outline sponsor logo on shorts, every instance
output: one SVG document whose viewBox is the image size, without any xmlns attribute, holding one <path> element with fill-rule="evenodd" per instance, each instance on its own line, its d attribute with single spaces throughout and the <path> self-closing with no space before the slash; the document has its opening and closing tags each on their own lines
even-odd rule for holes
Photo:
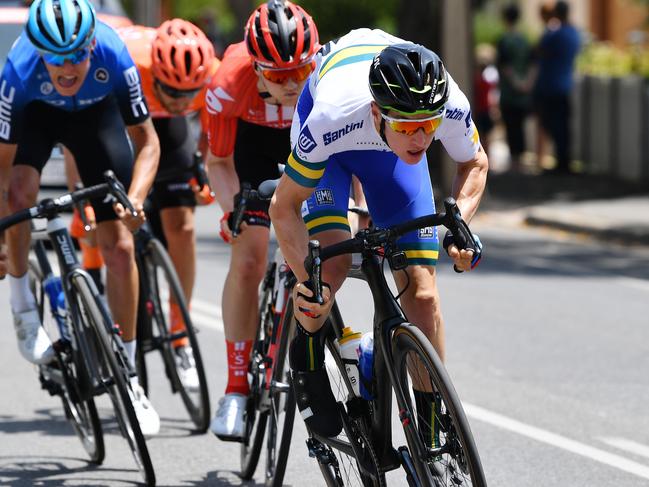
<svg viewBox="0 0 649 487">
<path fill-rule="evenodd" d="M 319 189 L 314 192 L 316 202 L 318 206 L 328 205 L 332 206 L 335 204 L 332 190 L 328 189 Z"/>
<path fill-rule="evenodd" d="M 419 229 L 418 234 L 419 238 L 422 239 L 430 239 L 434 238 L 435 234 L 435 228 L 431 226 L 432 227 L 427 227 Z"/>
<path fill-rule="evenodd" d="M 40 86 L 40 92 L 44 95 L 48 95 L 52 93 L 54 89 L 53 85 L 51 82 L 47 81 L 43 82 Z"/>
<path fill-rule="evenodd" d="M 353 131 L 362 128 L 364 123 L 364 119 L 359 122 L 355 122 L 348 124 L 343 128 L 334 131 L 328 132 L 323 135 L 323 140 L 325 146 L 339 139 Z"/>
<path fill-rule="evenodd" d="M 308 127 L 309 126 L 305 126 L 300 133 L 298 140 L 298 149 L 303 153 L 310 153 L 317 145 Z"/>
<path fill-rule="evenodd" d="M 94 75 L 94 79 L 99 82 L 104 83 L 108 82 L 109 78 L 109 74 L 107 70 L 104 68 L 98 68 L 97 70 L 96 68 Z"/>
</svg>

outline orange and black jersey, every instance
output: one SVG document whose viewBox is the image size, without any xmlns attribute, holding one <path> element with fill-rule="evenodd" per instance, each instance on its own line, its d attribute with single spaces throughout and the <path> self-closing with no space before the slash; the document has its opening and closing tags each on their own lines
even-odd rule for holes
<svg viewBox="0 0 649 487">
<path fill-rule="evenodd" d="M 172 114 L 165 109 L 155 94 L 154 85 L 154 79 L 151 68 L 152 62 L 152 43 L 156 36 L 156 29 L 142 26 L 133 26 L 118 29 L 118 33 L 124 42 L 140 73 L 144 95 L 148 104 L 152 118 L 170 118 L 191 113 L 200 112 L 202 130 L 206 134 L 208 127 L 208 118 L 205 103 L 205 94 L 207 90 L 207 84 L 194 98 L 192 102 L 182 114 Z M 212 77 L 219 67 L 220 62 L 215 58 L 212 68 Z"/>
</svg>

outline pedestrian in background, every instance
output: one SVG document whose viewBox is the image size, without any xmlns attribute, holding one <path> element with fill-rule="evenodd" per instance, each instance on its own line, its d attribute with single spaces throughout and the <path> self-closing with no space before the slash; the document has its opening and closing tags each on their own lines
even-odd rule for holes
<svg viewBox="0 0 649 487">
<path fill-rule="evenodd" d="M 481 142 L 486 153 L 489 154 L 489 136 L 494 126 L 495 121 L 494 111 L 496 111 L 498 78 L 498 73 L 494 65 L 496 55 L 494 47 L 489 44 L 481 44 L 476 47 L 475 57 L 476 63 L 474 78 L 474 107 L 473 111 L 474 121 L 480 135 Z"/>
<path fill-rule="evenodd" d="M 538 74 L 535 85 L 535 97 L 541 125 L 554 142 L 557 163 L 552 172 L 557 173 L 570 173 L 570 121 L 571 115 L 570 96 L 574 85 L 573 74 L 575 60 L 580 48 L 580 39 L 578 31 L 569 21 L 569 4 L 564 1 L 557 1 L 554 10 L 554 16 L 556 23 L 550 22 L 540 41 L 538 51 Z"/>
<path fill-rule="evenodd" d="M 510 150 L 511 160 L 511 170 L 519 171 L 521 167 L 521 158 L 526 146 L 524 126 L 531 107 L 531 75 L 532 49 L 527 39 L 517 28 L 520 12 L 517 4 L 511 4 L 503 8 L 502 15 L 506 31 L 497 43 L 497 65 L 499 73 L 500 101 L 501 116 L 506 130 L 506 139 Z"/>
</svg>

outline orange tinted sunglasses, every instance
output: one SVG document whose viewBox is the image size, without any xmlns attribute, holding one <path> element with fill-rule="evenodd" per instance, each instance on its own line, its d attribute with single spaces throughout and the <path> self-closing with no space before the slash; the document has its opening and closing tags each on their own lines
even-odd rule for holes
<svg viewBox="0 0 649 487">
<path fill-rule="evenodd" d="M 307 64 L 296 68 L 286 69 L 270 69 L 259 66 L 261 73 L 265 79 L 273 83 L 280 84 L 284 84 L 290 79 L 291 79 L 298 83 L 306 80 L 313 71 L 314 67 L 313 63 L 309 63 Z"/>
<path fill-rule="evenodd" d="M 393 118 L 381 113 L 382 118 L 386 121 L 387 125 L 394 131 L 400 133 L 410 136 L 415 134 L 421 127 L 427 135 L 435 132 L 441 124 L 443 117 L 443 112 L 432 117 L 424 119 L 401 119 Z"/>
</svg>

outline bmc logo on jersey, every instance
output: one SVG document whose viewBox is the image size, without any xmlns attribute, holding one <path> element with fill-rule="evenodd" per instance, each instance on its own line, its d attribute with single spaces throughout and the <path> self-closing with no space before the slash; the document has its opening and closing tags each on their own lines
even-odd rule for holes
<svg viewBox="0 0 649 487">
<path fill-rule="evenodd" d="M 12 108 L 12 104 L 14 100 L 15 92 L 15 87 L 8 87 L 7 81 L 3 80 L 0 89 L 0 138 L 7 140 L 10 138 L 11 128 Z"/>
<path fill-rule="evenodd" d="M 335 204 L 332 190 L 328 189 L 319 189 L 321 190 L 316 190 L 314 194 L 316 202 L 318 206 L 328 205 L 332 206 Z"/>
<path fill-rule="evenodd" d="M 306 125 L 300 133 L 298 140 L 298 149 L 303 153 L 310 153 L 317 145 L 308 127 Z"/>
</svg>

